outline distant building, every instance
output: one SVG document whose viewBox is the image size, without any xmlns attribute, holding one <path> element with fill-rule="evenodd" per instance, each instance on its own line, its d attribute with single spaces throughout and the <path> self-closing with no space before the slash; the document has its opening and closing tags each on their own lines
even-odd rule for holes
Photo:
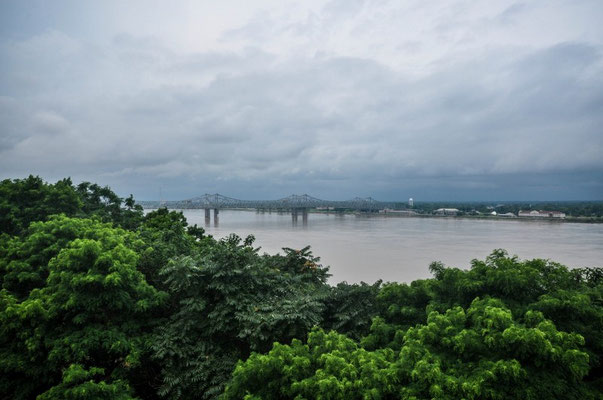
<svg viewBox="0 0 603 400">
<path fill-rule="evenodd" d="M 460 212 L 458 209 L 454 208 L 440 208 L 438 209 L 433 212 L 437 215 L 448 215 L 452 216 L 456 215 Z"/>
<path fill-rule="evenodd" d="M 514 213 L 508 212 L 506 213 L 500 213 L 496 216 L 501 217 L 513 218 L 517 217 Z"/>
<path fill-rule="evenodd" d="M 413 198 L 409 198 L 408 203 L 409 207 L 411 207 L 411 209 L 414 205 L 414 203 Z"/>
<path fill-rule="evenodd" d="M 566 214 L 562 212 L 558 211 L 548 211 L 538 210 L 524 211 L 520 210 L 518 214 L 519 217 L 545 218 L 558 218 L 562 219 L 566 217 Z"/>
</svg>

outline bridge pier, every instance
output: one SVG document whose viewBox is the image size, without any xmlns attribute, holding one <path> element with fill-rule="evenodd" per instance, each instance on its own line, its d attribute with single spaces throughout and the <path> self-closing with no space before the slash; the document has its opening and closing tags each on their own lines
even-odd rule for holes
<svg viewBox="0 0 603 400">
<path fill-rule="evenodd" d="M 205 213 L 205 226 L 209 226 L 211 222 L 211 208 L 206 208 L 204 209 Z M 218 208 L 214 208 L 214 225 L 218 227 L 219 219 L 219 210 Z"/>
<path fill-rule="evenodd" d="M 308 208 L 302 207 L 293 207 L 295 208 L 291 208 L 291 212 L 292 222 L 293 225 L 297 225 L 299 214 L 301 213 L 302 218 L 302 222 L 304 226 L 307 226 L 308 222 Z"/>
</svg>

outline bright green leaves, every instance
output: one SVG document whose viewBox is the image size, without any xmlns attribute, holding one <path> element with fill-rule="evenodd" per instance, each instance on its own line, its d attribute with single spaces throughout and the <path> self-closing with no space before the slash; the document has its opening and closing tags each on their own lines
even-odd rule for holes
<svg viewBox="0 0 603 400">
<path fill-rule="evenodd" d="M 144 311 L 138 304 L 158 305 L 159 299 L 155 290 L 145 282 L 143 275 L 135 269 L 138 257 L 134 251 L 125 245 L 125 232 L 120 232 L 120 236 L 111 241 L 104 237 L 99 240 L 87 239 L 77 239 L 73 241 L 54 258 L 49 262 L 49 275 L 43 292 L 50 294 L 52 299 L 49 309 L 53 310 L 54 306 L 58 307 L 56 313 L 77 312 L 86 312 L 93 320 L 104 321 L 110 318 L 110 313 L 134 313 Z"/>
<path fill-rule="evenodd" d="M 96 240 L 101 249 L 115 248 L 120 245 L 133 248 L 141 243 L 134 235 L 120 229 L 113 229 L 110 224 L 104 224 L 96 220 L 79 219 L 62 216 L 53 216 L 46 222 L 36 222 L 31 225 L 27 235 L 21 238 L 16 237 L 0 244 L 0 280 L 2 287 L 7 289 L 20 298 L 27 296 L 32 289 L 42 287 L 48 277 L 50 262 L 54 258 L 76 240 Z M 130 264 L 137 256 L 130 250 Z M 89 268 L 86 260 L 82 260 L 85 269 Z M 107 256 L 100 255 L 100 262 Z M 93 251 L 82 249 L 78 251 Z M 117 264 L 123 261 L 116 260 Z M 76 257 L 73 253 L 70 257 Z"/>
<path fill-rule="evenodd" d="M 546 317 L 553 320 L 558 328 L 566 332 L 575 332 L 583 336 L 592 369 L 591 375 L 593 379 L 603 379 L 603 372 L 600 367 L 603 353 L 603 285 L 599 284 L 594 287 L 584 287 L 579 290 L 560 290 L 541 296 L 539 300 L 530 306 L 533 310 L 539 310 Z"/>
<path fill-rule="evenodd" d="M 228 399 L 242 398 L 246 393 L 266 399 L 287 398 L 364 399 L 371 398 L 459 399 L 483 399 L 534 398 L 539 394 L 540 385 L 546 382 L 548 398 L 588 398 L 589 392 L 580 382 L 588 370 L 588 355 L 580 349 L 584 341 L 579 335 L 557 331 L 554 325 L 537 313 L 530 312 L 526 317 L 527 325 L 517 322 L 501 301 L 492 299 L 475 299 L 467 310 L 457 306 L 443 313 L 431 312 L 426 322 L 396 334 L 397 339 L 388 348 L 369 351 L 358 346 L 354 341 L 334 332 L 312 331 L 305 346 L 297 340 L 287 347 L 276 343 L 267 355 L 252 354 L 247 361 L 238 365 L 224 397 Z M 381 324 L 377 318 L 372 330 L 379 330 Z"/>
<path fill-rule="evenodd" d="M 528 304 L 537 301 L 540 296 L 559 289 L 574 289 L 579 287 L 574 275 L 566 267 L 548 260 L 537 259 L 521 261 L 514 257 L 508 257 L 504 250 L 495 250 L 485 261 L 473 260 L 470 271 L 464 271 L 454 268 L 445 268 L 440 264 L 432 264 L 431 268 L 436 278 L 432 288 L 439 307 L 444 310 L 454 305 L 468 306 L 475 297 L 489 296 L 501 299 L 515 312 L 523 313 Z"/>
<path fill-rule="evenodd" d="M 240 363 L 235 370 L 233 378 L 225 392 L 223 399 L 239 399 L 248 394 L 264 399 L 299 398 L 335 399 L 354 399 L 358 398 L 377 399 L 395 387 L 396 378 L 391 367 L 395 358 L 392 350 L 370 352 L 358 347 L 356 343 L 344 336 L 334 332 L 326 333 L 321 330 L 314 330 L 309 334 L 307 345 L 295 339 L 290 346 L 275 344 L 272 350 L 266 355 L 252 354 L 245 363 Z"/>
<path fill-rule="evenodd" d="M 0 316 L 8 324 L 2 326 L 0 341 L 3 356 L 0 361 L 0 369 L 4 373 L 0 385 L 10 387 L 9 380 L 14 384 L 15 396 L 29 397 L 28 390 L 36 391 L 49 389 L 45 398 L 98 398 L 101 394 L 107 398 L 122 398 L 125 383 L 120 381 L 139 365 L 139 359 L 148 346 L 145 331 L 149 322 L 148 310 L 161 304 L 165 296 L 147 283 L 142 273 L 135 269 L 139 258 L 133 248 L 139 245 L 135 234 L 92 220 L 61 217 L 52 217 L 49 222 L 32 224 L 29 235 L 14 241 L 2 262 L 5 269 Z M 74 385 L 74 377 L 83 375 L 71 367 L 74 363 L 85 369 L 92 366 L 88 374 L 101 376 L 97 383 L 87 382 Z M 26 282 L 11 278 L 20 274 L 21 270 L 39 272 L 35 280 Z M 60 372 L 67 368 L 62 380 L 59 384 Z M 107 383 L 106 377 L 111 377 L 111 383 Z"/>
<path fill-rule="evenodd" d="M 443 370 L 449 371 L 450 366 L 455 368 L 455 379 L 471 380 L 480 375 L 486 375 L 491 378 L 502 373 L 512 373 L 504 379 L 513 377 L 529 391 L 531 379 L 545 372 L 549 380 L 571 385 L 571 381 L 567 382 L 565 377 L 574 376 L 573 383 L 578 381 L 588 372 L 588 356 L 581 349 L 584 340 L 578 335 L 557 331 L 552 323 L 532 313 L 527 318 L 533 326 L 527 326 L 514 321 L 509 310 L 498 301 L 490 299 L 482 300 L 476 299 L 465 313 L 460 307 L 449 310 L 444 314 L 431 313 L 427 324 L 409 329 L 405 336 L 402 351 L 413 346 L 426 348 L 423 358 L 426 363 L 432 363 L 435 356 Z M 483 370 L 484 365 L 496 366 L 496 371 Z M 462 360 L 462 369 L 454 365 Z M 470 394 L 462 392 L 458 395 L 467 396 Z M 492 385 L 498 382 L 489 379 Z"/>
<path fill-rule="evenodd" d="M 466 311 L 458 307 L 449 310 L 444 314 L 431 312 L 426 324 L 409 329 L 405 335 L 400 353 L 400 360 L 406 384 L 404 391 L 420 398 L 432 397 L 439 398 L 506 398 L 509 394 L 506 384 L 513 383 L 514 396 L 529 398 L 535 395 L 540 381 L 547 381 L 549 390 L 556 396 L 564 396 L 566 389 L 586 396 L 579 383 L 589 370 L 587 354 L 582 350 L 583 338 L 577 334 L 558 332 L 553 323 L 530 311 L 526 317 L 527 325 L 516 322 L 511 313 L 500 301 L 492 299 L 476 299 Z"/>
<path fill-rule="evenodd" d="M 103 380 L 105 373 L 105 369 L 92 367 L 88 369 L 79 364 L 71 364 L 63 373 L 63 378 L 61 383 L 36 398 L 39 400 L 81 400 L 96 399 L 119 400 L 134 400 L 131 389 L 126 381 L 118 380 L 107 382 Z"/>
</svg>

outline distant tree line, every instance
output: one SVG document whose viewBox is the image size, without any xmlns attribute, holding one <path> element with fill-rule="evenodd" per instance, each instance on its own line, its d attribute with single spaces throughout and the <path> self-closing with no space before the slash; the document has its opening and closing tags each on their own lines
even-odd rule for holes
<svg viewBox="0 0 603 400">
<path fill-rule="evenodd" d="M 570 269 L 549 260 L 520 260 L 496 249 L 486 260 L 474 260 L 467 271 L 436 263 L 430 266 L 434 278 L 405 283 L 327 285 L 328 271 L 308 249 L 284 249 L 280 255 L 261 254 L 252 237 L 243 238 L 233 235 L 217 241 L 198 226 L 189 226 L 182 213 L 161 209 L 145 214 L 132 198 L 122 199 L 106 187 L 85 183 L 75 186 L 67 178 L 51 185 L 34 176 L 0 182 L 0 398 L 13 399 L 509 399 L 600 399 L 603 394 L 603 273 L 601 268 Z"/>
</svg>

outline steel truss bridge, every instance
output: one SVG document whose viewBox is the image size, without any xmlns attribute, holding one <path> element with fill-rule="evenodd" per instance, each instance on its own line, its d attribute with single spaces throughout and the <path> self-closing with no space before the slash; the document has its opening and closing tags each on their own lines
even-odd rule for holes
<svg viewBox="0 0 603 400">
<path fill-rule="evenodd" d="M 350 200 L 338 201 L 323 200 L 307 195 L 291 195 L 287 197 L 275 200 L 242 200 L 229 197 L 217 194 L 207 194 L 186 200 L 174 201 L 144 201 L 138 202 L 145 208 L 153 208 L 166 207 L 170 209 L 215 209 L 213 210 L 225 209 L 287 210 L 329 209 L 334 210 L 352 210 L 370 212 L 375 212 L 381 209 L 393 207 L 393 203 L 383 202 L 378 201 L 370 197 L 364 198 L 356 197 Z"/>
</svg>

